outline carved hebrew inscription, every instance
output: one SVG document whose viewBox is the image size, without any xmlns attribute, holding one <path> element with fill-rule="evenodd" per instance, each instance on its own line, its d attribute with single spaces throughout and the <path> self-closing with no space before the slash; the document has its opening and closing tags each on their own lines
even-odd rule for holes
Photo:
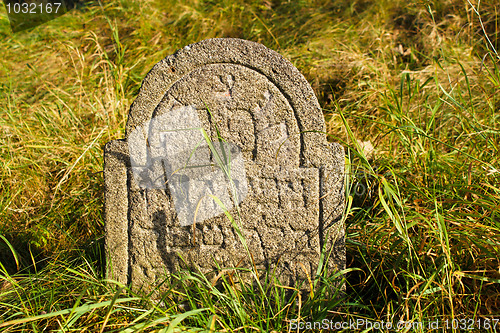
<svg viewBox="0 0 500 333">
<path fill-rule="evenodd" d="M 318 171 L 313 169 L 299 168 L 300 138 L 296 118 L 286 98 L 265 76 L 243 66 L 216 63 L 199 68 L 177 82 L 169 89 L 155 111 L 149 126 L 149 145 L 147 161 L 156 160 L 160 165 L 148 166 L 141 173 L 148 172 L 151 180 L 156 180 L 156 185 L 150 188 L 135 184 L 131 197 L 134 203 L 131 236 L 134 250 L 131 254 L 133 279 L 155 279 L 158 272 L 154 264 L 166 262 L 173 267 L 181 265 L 177 252 L 189 251 L 189 256 L 205 256 L 204 260 L 198 260 L 200 266 L 212 267 L 214 260 L 210 255 L 217 252 L 222 264 L 234 268 L 246 254 L 221 207 L 210 196 L 199 202 L 207 193 L 218 197 L 227 209 L 234 207 L 228 182 L 224 181 L 222 172 L 209 162 L 213 159 L 202 134 L 202 127 L 215 147 L 222 138 L 228 148 L 232 144 L 234 158 L 230 161 L 234 181 L 238 182 L 238 198 L 245 198 L 240 207 L 243 233 L 248 236 L 248 244 L 256 259 L 277 258 L 284 255 L 291 256 L 298 240 L 310 242 L 305 232 L 313 233 L 318 227 L 318 202 L 310 198 L 318 198 Z M 186 204 L 186 197 L 191 193 L 201 189 L 190 204 Z M 209 166 L 198 169 L 182 169 L 193 164 Z M 287 215 L 292 222 L 286 225 L 282 219 Z M 207 251 L 209 246 L 218 246 L 217 251 Z M 195 230 L 183 227 L 195 223 Z M 162 246 L 149 247 L 151 242 Z M 319 243 L 313 249 L 319 253 Z M 171 221 L 169 226 L 161 220 Z M 186 181 L 175 181 L 184 177 Z M 236 219 L 238 212 L 233 210 Z M 161 170 L 155 175 L 155 169 Z M 208 182 L 213 186 L 204 186 Z"/>
</svg>

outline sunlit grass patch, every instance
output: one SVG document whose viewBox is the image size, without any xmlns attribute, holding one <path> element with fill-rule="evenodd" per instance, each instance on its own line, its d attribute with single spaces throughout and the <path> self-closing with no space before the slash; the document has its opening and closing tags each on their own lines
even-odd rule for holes
<svg viewBox="0 0 500 333">
<path fill-rule="evenodd" d="M 208 330 L 285 331 L 293 319 L 310 320 L 328 318 L 338 320 L 365 318 L 395 322 L 461 318 L 498 318 L 500 305 L 500 217 L 499 112 L 500 108 L 499 5 L 492 1 L 339 1 L 264 2 L 140 1 L 90 2 L 46 24 L 18 34 L 11 34 L 4 8 L 0 10 L 0 113 L 0 259 L 3 266 L 0 290 L 0 326 L 8 322 L 13 331 L 74 330 L 106 331 L 126 329 L 161 331 L 174 323 Z M 325 112 L 330 139 L 344 144 L 348 169 L 346 221 L 348 268 L 346 297 L 340 305 L 334 296 L 336 277 L 323 276 L 325 288 L 310 299 L 286 299 L 285 294 L 296 292 L 269 280 L 264 293 L 250 285 L 235 282 L 240 272 L 228 269 L 215 284 L 197 271 L 183 272 L 165 279 L 168 292 L 158 301 L 104 280 L 102 200 L 102 148 L 105 142 L 123 137 L 127 113 L 144 76 L 155 63 L 185 45 L 210 37 L 236 37 L 257 41 L 281 53 L 301 70 L 315 91 Z"/>
</svg>

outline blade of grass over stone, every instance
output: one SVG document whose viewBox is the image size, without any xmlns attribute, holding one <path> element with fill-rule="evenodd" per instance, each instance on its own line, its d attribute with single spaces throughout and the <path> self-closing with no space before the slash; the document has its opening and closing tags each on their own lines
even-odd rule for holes
<svg viewBox="0 0 500 333">
<path fill-rule="evenodd" d="M 250 256 L 250 252 L 247 245 L 246 240 L 241 232 L 239 225 L 236 222 L 233 217 L 219 198 L 213 195 L 209 194 L 209 195 L 216 203 L 220 207 L 221 207 L 224 212 L 226 216 L 230 221 L 238 236 L 247 254 Z"/>
<path fill-rule="evenodd" d="M 227 154 L 226 152 L 225 141 L 222 137 L 218 127 L 214 120 L 214 125 L 216 130 L 218 143 L 222 154 L 222 158 L 214 147 L 212 142 L 205 130 L 202 127 L 201 131 L 204 138 L 212 154 L 216 160 L 216 163 L 219 167 L 224 173 L 231 186 L 231 194 L 234 200 L 234 203 L 240 215 L 240 212 L 238 204 L 239 200 L 238 200 L 236 187 L 233 180 L 231 176 L 231 153 L 230 149 Z M 211 119 L 215 120 L 210 109 L 206 103 L 204 102 L 206 108 L 211 118 Z"/>
</svg>

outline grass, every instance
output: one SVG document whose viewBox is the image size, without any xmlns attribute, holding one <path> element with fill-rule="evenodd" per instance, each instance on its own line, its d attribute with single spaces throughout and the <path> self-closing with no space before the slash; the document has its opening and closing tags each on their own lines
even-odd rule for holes
<svg viewBox="0 0 500 333">
<path fill-rule="evenodd" d="M 373 322 L 449 322 L 451 332 L 453 320 L 473 320 L 475 330 L 496 331 L 483 325 L 487 319 L 500 319 L 500 167 L 499 163 L 500 57 L 499 5 L 492 1 L 335 1 L 307 0 L 295 2 L 193 1 L 114 0 L 104 3 L 90 2 L 44 25 L 12 35 L 4 9 L 0 17 L 0 45 L 4 55 L 0 60 L 0 236 L 1 283 L 0 288 L 0 327 L 9 331 L 170 331 L 183 329 L 213 331 L 286 331 L 296 321 L 329 319 L 341 322 L 362 319 Z M 226 269 L 215 284 L 196 271 L 179 273 L 165 279 L 166 295 L 157 301 L 104 279 L 102 199 L 102 148 L 105 142 L 123 137 L 127 113 L 148 70 L 158 61 L 185 45 L 210 37 L 237 37 L 257 41 L 283 54 L 307 77 L 321 102 L 331 139 L 345 145 L 347 163 L 346 206 L 347 242 L 346 298 L 340 303 L 334 296 L 339 277 L 320 272 L 321 288 L 312 298 L 278 285 L 272 278 L 259 289 L 238 282 L 240 271 Z M 415 326 L 401 331 L 429 331 L 428 327 Z"/>
</svg>

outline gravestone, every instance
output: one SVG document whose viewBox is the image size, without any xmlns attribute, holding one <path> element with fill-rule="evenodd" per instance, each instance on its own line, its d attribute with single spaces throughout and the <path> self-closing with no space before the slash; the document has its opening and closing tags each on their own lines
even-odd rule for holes
<svg viewBox="0 0 500 333">
<path fill-rule="evenodd" d="M 327 142 L 323 114 L 310 85 L 294 66 L 277 53 L 257 43 L 233 38 L 205 40 L 185 47 L 156 64 L 143 81 L 140 91 L 130 110 L 124 139 L 108 142 L 104 149 L 105 205 L 106 246 L 109 278 L 138 287 L 146 287 L 161 280 L 165 275 L 188 267 L 208 274 L 220 268 L 245 267 L 270 272 L 283 284 L 293 285 L 315 275 L 322 250 L 328 255 L 328 269 L 332 272 L 345 268 L 344 227 L 342 217 L 344 202 L 344 153 L 340 145 Z"/>
</svg>

